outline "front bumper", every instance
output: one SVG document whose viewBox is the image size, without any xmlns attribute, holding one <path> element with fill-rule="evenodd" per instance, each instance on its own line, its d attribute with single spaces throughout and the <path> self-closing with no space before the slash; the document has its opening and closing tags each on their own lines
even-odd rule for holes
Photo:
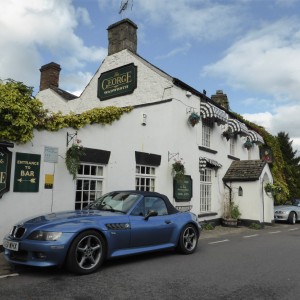
<svg viewBox="0 0 300 300">
<path fill-rule="evenodd" d="M 18 251 L 4 249 L 4 257 L 9 263 L 41 267 L 57 266 L 63 264 L 69 247 L 69 241 L 71 241 L 71 234 L 64 234 L 63 238 L 56 241 L 46 241 L 26 240 L 21 240 L 13 239 L 8 236 L 5 237 L 6 240 L 20 243 Z"/>
<path fill-rule="evenodd" d="M 288 219 L 289 214 L 287 213 L 282 214 L 284 213 L 275 213 L 274 216 L 274 220 L 277 221 L 287 221 Z"/>
</svg>

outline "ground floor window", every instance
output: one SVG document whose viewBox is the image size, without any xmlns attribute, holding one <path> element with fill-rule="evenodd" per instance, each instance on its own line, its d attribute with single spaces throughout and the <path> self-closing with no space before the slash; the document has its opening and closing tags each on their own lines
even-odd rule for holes
<svg viewBox="0 0 300 300">
<path fill-rule="evenodd" d="M 211 178 L 211 174 L 212 170 L 207 168 L 205 169 L 201 169 L 200 172 L 200 212 L 206 212 L 211 211 L 211 193 L 212 187 Z"/>
<path fill-rule="evenodd" d="M 95 164 L 82 163 L 79 168 L 76 183 L 76 190 L 75 209 L 82 209 L 90 203 L 102 195 L 103 191 L 103 182 L 104 178 L 103 174 L 104 166 Z"/>
<path fill-rule="evenodd" d="M 135 188 L 136 190 L 145 191 L 155 191 L 155 167 L 151 166 L 141 165 L 136 165 L 136 184 Z"/>
</svg>

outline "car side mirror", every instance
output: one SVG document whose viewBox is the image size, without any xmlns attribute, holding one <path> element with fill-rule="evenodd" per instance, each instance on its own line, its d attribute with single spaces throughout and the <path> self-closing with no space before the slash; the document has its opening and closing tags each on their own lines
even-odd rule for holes
<svg viewBox="0 0 300 300">
<path fill-rule="evenodd" d="M 144 219 L 147 220 L 151 217 L 157 216 L 158 214 L 158 212 L 153 210 L 150 210 L 148 214 L 146 215 Z"/>
</svg>

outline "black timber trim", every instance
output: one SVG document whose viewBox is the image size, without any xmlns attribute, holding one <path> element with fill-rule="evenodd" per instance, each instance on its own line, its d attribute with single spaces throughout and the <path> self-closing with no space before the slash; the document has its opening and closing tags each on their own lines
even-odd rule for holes
<svg viewBox="0 0 300 300">
<path fill-rule="evenodd" d="M 140 104 L 138 105 L 132 106 L 133 108 L 137 108 L 150 106 L 163 104 L 166 103 L 171 102 L 174 100 L 172 99 L 165 99 L 167 100 L 163 100 L 151 103 Z"/>
<path fill-rule="evenodd" d="M 218 151 L 208 148 L 202 146 L 198 146 L 198 149 L 209 153 L 216 154 L 218 153 Z"/>
<path fill-rule="evenodd" d="M 234 160 L 239 161 L 240 159 L 236 157 L 231 155 L 227 155 L 228 158 Z"/>
<path fill-rule="evenodd" d="M 111 152 L 109 151 L 97 149 L 89 148 L 84 148 L 84 155 L 81 156 L 80 159 L 81 162 L 93 163 L 104 164 L 108 164 L 110 157 Z"/>
<path fill-rule="evenodd" d="M 161 155 L 147 153 L 136 151 L 135 152 L 135 156 L 136 164 L 154 166 L 159 166 L 161 163 Z"/>
</svg>

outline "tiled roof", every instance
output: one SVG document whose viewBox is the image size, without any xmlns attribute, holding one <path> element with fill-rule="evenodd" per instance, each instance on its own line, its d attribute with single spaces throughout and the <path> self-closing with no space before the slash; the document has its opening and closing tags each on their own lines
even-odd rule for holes
<svg viewBox="0 0 300 300">
<path fill-rule="evenodd" d="M 254 181 L 258 180 L 266 164 L 266 162 L 259 160 L 243 160 L 239 161 L 233 161 L 231 165 L 223 178 L 223 181 L 227 182 L 234 181 Z"/>
<path fill-rule="evenodd" d="M 51 87 L 51 89 L 61 96 L 64 99 L 68 101 L 68 100 L 72 100 L 76 98 L 78 98 L 78 96 L 74 95 L 59 88 L 55 87 Z"/>
</svg>

